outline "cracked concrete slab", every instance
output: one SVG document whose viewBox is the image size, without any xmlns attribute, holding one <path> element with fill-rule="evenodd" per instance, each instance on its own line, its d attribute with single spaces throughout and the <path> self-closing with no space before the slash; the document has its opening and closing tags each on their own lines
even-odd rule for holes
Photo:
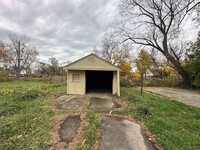
<svg viewBox="0 0 200 150">
<path fill-rule="evenodd" d="M 80 110 L 84 105 L 84 101 L 87 99 L 83 96 L 77 96 L 69 95 L 65 95 L 63 96 L 62 96 L 56 99 L 56 105 L 58 109 L 74 110 Z"/>
<path fill-rule="evenodd" d="M 101 116 L 102 121 L 102 128 L 100 140 L 100 150 L 106 150 L 104 149 L 115 150 L 155 150 L 157 149 L 155 145 L 144 136 L 145 135 L 143 130 L 141 129 L 140 125 L 122 118 L 110 116 Z"/>
<path fill-rule="evenodd" d="M 98 97 L 90 97 L 89 100 L 89 107 L 87 107 L 91 110 L 103 110 L 101 109 L 105 110 L 109 110 L 111 109 L 120 107 L 120 105 L 115 102 L 114 103 L 111 99 Z"/>
<path fill-rule="evenodd" d="M 122 106 L 112 100 L 112 96 L 107 94 L 91 94 L 89 95 L 64 95 L 60 97 L 59 97 L 55 100 L 55 104 L 58 109 L 75 110 L 79 110 L 84 107 L 88 107 L 88 109 L 93 110 L 110 110 L 121 107 Z"/>
<path fill-rule="evenodd" d="M 60 126 L 60 128 L 58 132 L 59 133 L 59 137 L 62 142 L 66 142 L 67 144 L 70 143 L 75 136 L 79 127 L 80 127 L 81 123 L 81 119 L 79 115 L 74 115 L 76 116 L 71 116 L 67 117 L 64 121 Z"/>
</svg>

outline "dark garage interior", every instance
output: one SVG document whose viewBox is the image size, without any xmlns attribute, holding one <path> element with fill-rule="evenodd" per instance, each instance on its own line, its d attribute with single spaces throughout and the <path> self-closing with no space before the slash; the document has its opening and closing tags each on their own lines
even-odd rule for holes
<svg viewBox="0 0 200 150">
<path fill-rule="evenodd" d="M 112 93 L 112 89 L 113 75 L 113 71 L 86 71 L 86 93 L 96 92 L 101 93 Z"/>
</svg>

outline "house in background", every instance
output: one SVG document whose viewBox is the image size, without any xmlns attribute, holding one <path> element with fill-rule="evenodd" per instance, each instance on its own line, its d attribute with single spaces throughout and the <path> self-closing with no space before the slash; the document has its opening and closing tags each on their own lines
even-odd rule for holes
<svg viewBox="0 0 200 150">
<path fill-rule="evenodd" d="M 161 76 L 158 71 L 151 69 L 147 69 L 147 70 L 144 76 L 144 79 L 148 80 L 149 78 L 149 80 L 152 79 L 156 79 L 161 77 Z"/>
<path fill-rule="evenodd" d="M 20 75 L 22 77 L 24 77 L 28 75 L 26 70 L 21 70 Z"/>
<path fill-rule="evenodd" d="M 64 68 L 67 72 L 67 94 L 78 94 L 97 93 L 106 93 L 115 94 L 119 96 L 120 96 L 120 68 L 117 67 L 113 65 L 99 57 L 93 54 L 91 54 L 78 60 L 64 67 Z"/>
</svg>

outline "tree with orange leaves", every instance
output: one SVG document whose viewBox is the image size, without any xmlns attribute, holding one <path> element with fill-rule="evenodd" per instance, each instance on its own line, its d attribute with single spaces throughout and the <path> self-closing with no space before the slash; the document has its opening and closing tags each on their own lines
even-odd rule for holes
<svg viewBox="0 0 200 150">
<path fill-rule="evenodd" d="M 0 63 L 4 65 L 5 66 L 7 66 L 8 63 L 11 63 L 12 57 L 10 54 L 6 45 L 3 41 L 0 41 Z"/>
<path fill-rule="evenodd" d="M 136 61 L 137 67 L 141 75 L 141 95 L 143 91 L 143 77 L 147 70 L 148 69 L 149 69 L 152 63 L 152 62 L 148 53 L 145 49 L 141 49 L 138 55 L 138 59 L 136 59 Z"/>
</svg>

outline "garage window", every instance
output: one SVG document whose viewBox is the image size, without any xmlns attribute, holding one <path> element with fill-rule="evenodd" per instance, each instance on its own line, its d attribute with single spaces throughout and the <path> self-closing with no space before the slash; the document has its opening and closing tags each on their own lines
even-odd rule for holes
<svg viewBox="0 0 200 150">
<path fill-rule="evenodd" d="M 72 80 L 73 82 L 77 82 L 80 81 L 80 74 L 72 74 Z"/>
</svg>

